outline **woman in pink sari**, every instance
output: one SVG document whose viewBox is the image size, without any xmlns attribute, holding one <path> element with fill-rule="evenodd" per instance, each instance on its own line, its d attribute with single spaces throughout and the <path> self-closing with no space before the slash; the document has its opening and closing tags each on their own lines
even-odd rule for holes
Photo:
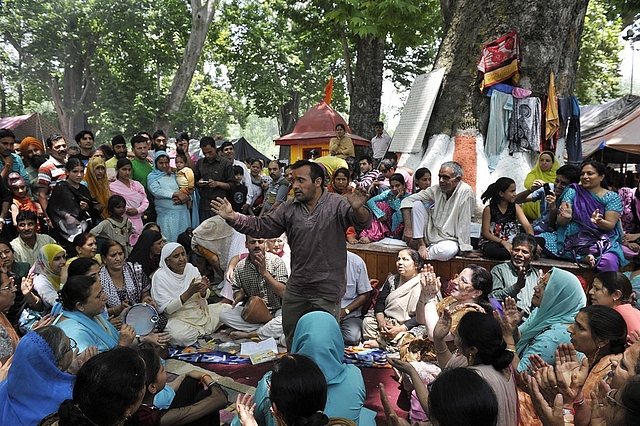
<svg viewBox="0 0 640 426">
<path fill-rule="evenodd" d="M 113 195 L 120 195 L 126 199 L 126 208 L 125 215 L 133 224 L 136 231 L 130 237 L 130 243 L 133 247 L 138 239 L 142 231 L 143 227 L 142 217 L 149 204 L 144 187 L 138 182 L 130 178 L 132 170 L 132 166 L 131 161 L 126 158 L 118 159 L 116 166 L 116 180 L 110 184 L 110 188 Z"/>
</svg>

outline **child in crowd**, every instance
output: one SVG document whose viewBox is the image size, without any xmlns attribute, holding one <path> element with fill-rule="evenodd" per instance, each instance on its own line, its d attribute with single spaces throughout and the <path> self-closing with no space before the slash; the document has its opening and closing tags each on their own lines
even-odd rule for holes
<svg viewBox="0 0 640 426">
<path fill-rule="evenodd" d="M 261 188 L 262 192 L 254 201 L 252 208 L 253 215 L 258 216 L 262 210 L 266 194 L 272 182 L 272 178 L 269 176 L 261 176 Z"/>
<path fill-rule="evenodd" d="M 378 195 L 371 198 L 367 201 L 367 205 L 372 211 L 375 217 L 369 229 L 363 230 L 360 235 L 360 243 L 365 243 L 375 242 L 389 236 L 398 239 L 402 237 L 404 226 L 400 207 L 402 200 L 408 196 L 406 189 L 404 177 L 398 173 L 394 173 L 389 179 L 389 184 L 391 188 Z"/>
<path fill-rule="evenodd" d="M 506 177 L 501 177 L 487 188 L 481 196 L 483 203 L 489 201 L 489 205 L 484 208 L 482 218 L 482 238 L 480 243 L 484 257 L 499 260 L 511 260 L 511 242 L 516 235 L 522 232 L 521 228 L 528 234 L 533 235 L 533 230 L 520 205 L 515 203 L 516 197 L 516 185 L 513 179 Z"/>
<path fill-rule="evenodd" d="M 244 172 L 243 167 L 236 165 L 233 168 L 235 179 L 235 184 L 231 186 L 230 190 L 227 193 L 227 198 L 231 204 L 234 211 L 246 214 L 251 214 L 250 206 L 246 203 L 247 199 L 248 188 L 243 184 Z"/>
<path fill-rule="evenodd" d="M 100 236 L 114 240 L 121 244 L 124 250 L 125 258 L 131 253 L 132 247 L 130 243 L 130 236 L 136 232 L 135 228 L 131 221 L 124 216 L 126 208 L 126 200 L 121 195 L 114 195 L 109 198 L 107 207 L 110 217 L 104 220 L 91 230 L 90 233 L 96 237 Z"/>
<path fill-rule="evenodd" d="M 177 153 L 175 159 L 176 173 L 175 171 L 176 180 L 181 192 L 185 193 L 191 196 L 194 194 L 195 188 L 195 180 L 194 173 L 191 168 L 187 167 L 187 159 L 186 155 L 182 153 Z M 187 206 L 190 210 L 192 206 L 192 200 L 187 201 Z"/>
<path fill-rule="evenodd" d="M 28 193 L 26 182 L 19 173 L 13 172 L 8 175 L 8 185 L 13 197 L 13 201 L 10 207 L 11 216 L 13 225 L 17 227 L 16 217 L 20 211 L 31 211 L 38 214 L 38 212 L 42 213 L 42 209 L 32 200 Z M 38 225 L 38 232 L 40 232 L 40 228 Z"/>
</svg>

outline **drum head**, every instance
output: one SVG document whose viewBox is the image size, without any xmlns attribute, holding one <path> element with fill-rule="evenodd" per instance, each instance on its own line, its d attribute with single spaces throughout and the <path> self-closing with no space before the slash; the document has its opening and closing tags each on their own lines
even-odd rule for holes
<svg viewBox="0 0 640 426">
<path fill-rule="evenodd" d="M 154 307 L 145 303 L 140 303 L 132 306 L 126 313 L 124 317 L 124 323 L 133 327 L 137 336 L 145 336 L 152 333 L 158 320 L 158 313 Z"/>
</svg>

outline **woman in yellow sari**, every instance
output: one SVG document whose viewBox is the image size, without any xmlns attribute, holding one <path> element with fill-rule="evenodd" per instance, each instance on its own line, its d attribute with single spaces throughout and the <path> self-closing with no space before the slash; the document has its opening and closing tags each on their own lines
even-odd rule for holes
<svg viewBox="0 0 640 426">
<path fill-rule="evenodd" d="M 527 174 L 524 183 L 524 188 L 530 188 L 536 180 L 540 180 L 546 183 L 555 183 L 556 172 L 560 165 L 555 156 L 551 151 L 544 151 L 539 154 L 535 167 Z M 540 218 L 540 201 L 535 202 L 529 202 L 522 205 L 524 212 L 528 219 L 533 220 Z"/>
<path fill-rule="evenodd" d="M 91 157 L 88 163 L 84 180 L 85 180 L 92 197 L 98 202 L 95 207 L 100 213 L 101 218 L 105 219 L 109 217 L 109 213 L 107 209 L 108 200 L 111 195 L 109 184 L 106 173 L 106 167 L 104 159 L 100 157 Z"/>
</svg>

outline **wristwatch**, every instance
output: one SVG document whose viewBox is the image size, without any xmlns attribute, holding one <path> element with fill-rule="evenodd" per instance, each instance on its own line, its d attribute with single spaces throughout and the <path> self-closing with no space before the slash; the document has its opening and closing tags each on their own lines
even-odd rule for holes
<svg viewBox="0 0 640 426">
<path fill-rule="evenodd" d="M 350 314 L 350 310 L 348 308 L 344 308 L 345 314 L 348 315 Z"/>
</svg>

